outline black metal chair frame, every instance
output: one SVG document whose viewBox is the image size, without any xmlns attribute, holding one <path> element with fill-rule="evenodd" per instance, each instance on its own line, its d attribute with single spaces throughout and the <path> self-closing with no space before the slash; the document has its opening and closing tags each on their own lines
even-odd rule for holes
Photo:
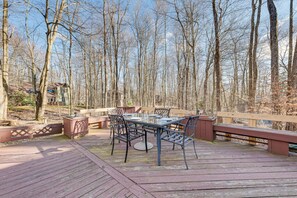
<svg viewBox="0 0 297 198">
<path fill-rule="evenodd" d="M 186 169 L 188 169 L 185 152 L 185 146 L 189 144 L 189 143 L 193 143 L 193 145 L 196 157 L 198 160 L 198 157 L 195 146 L 195 141 L 194 137 L 196 129 L 196 126 L 199 119 L 199 116 L 191 116 L 190 118 L 189 116 L 187 123 L 185 124 L 178 124 L 175 129 L 170 128 L 166 128 L 164 129 L 165 135 L 162 136 L 161 139 L 162 140 L 173 143 L 173 151 L 175 147 L 175 144 L 180 145 L 183 151 L 183 155 L 185 164 L 186 165 Z M 183 130 L 180 129 L 183 128 Z"/>
<path fill-rule="evenodd" d="M 111 119 L 111 115 L 123 115 L 125 113 L 123 108 L 117 108 L 110 110 L 108 113 L 108 115 L 110 123 L 110 139 L 112 135 L 112 131 L 114 127 L 115 124 L 116 126 L 116 121 Z"/>
<path fill-rule="evenodd" d="M 113 130 L 117 127 L 117 119 L 118 115 L 116 114 L 108 114 L 109 122 L 110 134 L 110 138 L 112 138 L 112 134 Z"/>
<path fill-rule="evenodd" d="M 115 127 L 113 127 L 112 132 L 112 148 L 111 155 L 113 155 L 115 138 L 116 139 L 117 139 L 126 143 L 126 145 L 125 161 L 126 164 L 129 147 L 130 145 L 131 147 L 131 141 L 140 138 L 144 136 L 145 138 L 145 142 L 146 152 L 148 152 L 147 143 L 147 133 L 139 128 L 135 127 L 132 125 L 127 124 L 127 123 L 122 115 L 110 115 L 114 118 L 111 119 L 116 119 L 117 123 Z"/>
<path fill-rule="evenodd" d="M 155 108 L 154 113 L 155 114 L 156 114 L 162 117 L 167 118 L 169 117 L 170 112 L 170 108 Z M 152 133 L 155 135 L 156 135 L 156 129 L 151 127 L 146 127 L 143 129 L 147 132 Z"/>
<path fill-rule="evenodd" d="M 170 108 L 155 108 L 154 113 L 155 114 L 157 114 L 161 116 L 162 117 L 168 118 L 170 113 Z"/>
</svg>

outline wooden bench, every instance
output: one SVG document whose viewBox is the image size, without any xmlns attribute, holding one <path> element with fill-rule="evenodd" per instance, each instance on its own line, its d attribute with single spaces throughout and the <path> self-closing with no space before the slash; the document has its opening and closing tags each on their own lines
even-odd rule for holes
<svg viewBox="0 0 297 198">
<path fill-rule="evenodd" d="M 108 118 L 107 113 L 116 108 L 100 108 L 96 109 L 84 109 L 80 110 L 80 114 L 84 116 L 89 117 L 89 125 L 97 125 L 99 129 L 100 128 L 107 128 L 108 126 L 109 119 Z"/>
<path fill-rule="evenodd" d="M 89 117 L 89 125 L 97 125 L 99 129 L 100 128 L 108 128 L 109 123 L 109 119 L 107 115 L 108 113 L 109 112 L 115 109 L 116 109 L 116 107 L 109 107 L 111 108 L 106 108 L 88 109 L 84 109 L 80 110 L 80 115 L 84 116 Z M 117 107 L 117 108 L 121 108 L 123 109 L 125 113 L 131 113 L 138 112 L 140 109 L 140 107 Z"/>
<path fill-rule="evenodd" d="M 289 155 L 289 144 L 297 144 L 297 132 L 293 131 L 278 130 L 265 128 L 256 128 L 257 124 L 256 120 L 262 120 L 279 121 L 286 122 L 297 123 L 297 117 L 295 116 L 276 115 L 262 114 L 233 113 L 229 112 L 218 112 L 217 116 L 222 117 L 228 118 L 227 121 L 229 123 L 218 124 L 214 124 L 213 130 L 215 134 L 218 132 L 222 132 L 228 134 L 226 137 L 227 139 L 231 138 L 231 134 L 239 135 L 244 136 L 248 136 L 251 142 L 257 138 L 264 139 L 268 141 L 268 151 L 276 154 L 285 155 Z M 243 126 L 233 125 L 231 121 L 234 118 L 249 119 L 250 121 L 248 122 L 250 126 Z"/>
</svg>

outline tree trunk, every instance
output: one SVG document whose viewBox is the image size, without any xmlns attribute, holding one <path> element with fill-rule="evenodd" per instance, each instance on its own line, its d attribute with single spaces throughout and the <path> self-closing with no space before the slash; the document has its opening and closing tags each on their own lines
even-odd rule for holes
<svg viewBox="0 0 297 198">
<path fill-rule="evenodd" d="M 218 16 L 216 8 L 216 1 L 214 0 L 212 0 L 213 14 L 214 19 L 215 37 L 215 50 L 214 65 L 216 77 L 216 109 L 217 111 L 221 111 L 221 100 L 220 102 L 221 94 L 221 86 L 220 88 L 221 82 L 221 74 L 220 55 L 220 44 L 219 27 Z"/>
<path fill-rule="evenodd" d="M 167 18 L 165 14 L 164 19 L 164 66 L 162 78 L 162 104 L 164 108 L 166 106 L 167 94 Z"/>
<path fill-rule="evenodd" d="M 248 112 L 252 113 L 254 112 L 255 104 L 255 95 L 253 87 L 253 65 L 253 47 L 255 28 L 254 20 L 255 16 L 256 6 L 255 0 L 252 0 L 252 6 L 251 25 L 251 29 L 249 41 L 248 60 L 249 69 L 248 70 L 248 92 L 249 90 L 248 97 Z"/>
<path fill-rule="evenodd" d="M 255 34 L 253 50 L 253 60 L 252 58 L 253 66 L 252 71 L 253 75 L 252 80 L 252 86 L 253 84 L 252 91 L 253 105 L 254 108 L 255 106 L 256 93 L 257 87 L 258 71 L 257 56 L 258 38 L 258 32 L 260 21 L 261 14 L 261 10 L 262 0 L 259 0 L 258 4 L 257 21 L 256 19 Z"/>
<path fill-rule="evenodd" d="M 3 0 L 3 12 L 2 31 L 2 50 L 3 50 L 0 75 L 0 119 L 7 119 L 8 98 L 8 76 L 9 64 L 8 59 L 9 61 L 8 52 L 8 0 Z"/>
<path fill-rule="evenodd" d="M 273 0 L 267 0 L 267 4 L 270 18 L 270 39 L 271 59 L 271 77 L 272 105 L 272 113 L 274 114 L 278 114 L 280 113 L 280 109 L 279 92 L 280 92 L 279 87 L 279 71 L 278 44 L 278 40 L 277 19 L 277 11 L 275 6 Z M 278 127 L 275 124 L 274 127 Z"/>
<path fill-rule="evenodd" d="M 207 112 L 208 108 L 207 102 L 208 94 L 208 88 L 209 72 L 211 64 L 212 60 L 211 62 L 212 56 L 211 57 L 212 51 L 212 45 L 213 44 L 209 43 L 207 55 L 205 71 L 205 76 L 203 88 L 203 95 L 202 110 L 205 112 Z"/>
<path fill-rule="evenodd" d="M 49 4 L 49 0 L 47 0 L 46 3 L 46 7 L 44 17 L 47 29 L 46 37 L 47 43 L 47 45 L 45 57 L 45 61 L 41 75 L 40 80 L 39 88 L 39 92 L 37 97 L 36 112 L 35 118 L 38 120 L 42 120 L 44 116 L 45 110 L 45 108 L 47 104 L 47 87 L 48 73 L 50 64 L 50 60 L 51 56 L 52 46 L 55 40 L 58 28 L 59 23 L 61 20 L 64 8 L 65 8 L 65 0 L 62 0 L 59 6 L 56 6 L 56 12 L 54 18 L 54 22 L 49 22 Z M 58 4 L 58 1 L 56 1 L 56 4 Z"/>
<path fill-rule="evenodd" d="M 294 104 L 294 99 L 293 95 L 294 95 L 293 91 L 297 91 L 291 88 L 293 88 L 294 79 L 292 67 L 293 67 L 293 60 L 292 62 L 293 56 L 293 0 L 290 0 L 290 10 L 289 19 L 290 17 L 289 24 L 289 42 L 288 59 L 287 78 L 287 110 L 286 114 L 289 115 L 291 115 L 294 110 L 295 112 L 293 102 Z M 286 129 L 288 130 L 292 130 L 296 129 L 296 124 L 291 123 L 287 123 L 286 125 Z M 295 49 L 295 54 L 296 52 L 296 47 Z"/>
<path fill-rule="evenodd" d="M 86 52 L 84 48 L 83 51 L 83 62 L 84 74 L 85 90 L 85 108 L 88 109 L 89 109 L 89 78 L 90 78 L 87 71 L 86 55 Z"/>
<path fill-rule="evenodd" d="M 291 102 L 292 106 L 291 111 L 295 113 L 292 115 L 296 116 L 297 108 L 296 109 L 297 99 L 297 38 L 296 41 L 294 52 L 292 67 L 292 83 L 291 81 L 292 87 L 291 89 L 292 93 L 291 98 Z M 289 130 L 296 131 L 297 129 L 297 125 L 292 123 L 291 124 L 287 124 L 286 129 Z"/>
<path fill-rule="evenodd" d="M 36 108 L 36 119 L 40 121 L 44 118 L 45 108 L 47 104 L 47 87 L 48 73 L 50 62 L 51 53 L 52 47 L 52 42 L 50 38 L 48 36 L 47 38 L 47 46 L 45 58 L 45 63 L 42 72 L 40 80 L 39 91 L 38 91 Z"/>
<path fill-rule="evenodd" d="M 293 49 L 293 0 L 290 0 L 290 4 L 289 25 L 289 43 L 288 60 L 288 70 L 287 79 L 288 86 L 287 84 L 288 92 L 288 98 L 291 95 L 292 79 L 293 78 L 292 73 L 292 67 Z"/>
<path fill-rule="evenodd" d="M 74 114 L 73 105 L 73 84 L 72 63 L 71 65 L 72 54 L 73 36 L 73 26 L 76 14 L 77 14 L 78 6 L 76 6 L 75 9 L 72 14 L 72 16 L 70 19 L 70 13 L 68 8 L 67 6 L 67 11 L 69 23 L 68 26 L 70 27 L 68 28 L 69 34 L 69 50 L 68 48 L 69 56 L 68 64 L 69 76 L 68 80 L 69 90 L 68 96 L 69 104 L 69 115 L 70 115 Z"/>
<path fill-rule="evenodd" d="M 104 75 L 104 107 L 107 107 L 107 97 L 108 99 L 107 90 L 107 80 L 108 76 L 107 71 L 107 36 L 106 23 L 106 19 L 105 8 L 106 0 L 103 0 L 103 32 L 103 40 L 104 44 L 103 49 L 103 59 Z"/>
</svg>

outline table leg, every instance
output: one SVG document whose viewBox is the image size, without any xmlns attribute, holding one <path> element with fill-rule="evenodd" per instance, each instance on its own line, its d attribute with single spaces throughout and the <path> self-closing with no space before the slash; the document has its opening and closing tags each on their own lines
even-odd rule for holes
<svg viewBox="0 0 297 198">
<path fill-rule="evenodd" d="M 162 165 L 161 164 L 161 128 L 157 128 L 157 145 L 158 159 L 158 166 Z"/>
</svg>

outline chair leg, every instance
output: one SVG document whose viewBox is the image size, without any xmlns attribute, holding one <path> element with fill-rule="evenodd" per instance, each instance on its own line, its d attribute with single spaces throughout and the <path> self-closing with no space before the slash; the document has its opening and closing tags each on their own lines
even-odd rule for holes
<svg viewBox="0 0 297 198">
<path fill-rule="evenodd" d="M 128 147 L 129 149 L 128 145 L 130 141 L 128 142 L 127 140 L 126 144 L 126 148 L 125 161 L 124 161 L 126 164 L 128 152 Z"/>
<path fill-rule="evenodd" d="M 197 159 L 198 159 L 198 157 L 195 146 L 195 141 L 193 141 L 193 145 L 195 154 Z"/>
<path fill-rule="evenodd" d="M 113 135 L 111 143 L 112 143 L 112 148 L 111 155 L 113 155 L 114 147 L 114 132 L 113 130 Z"/>
<path fill-rule="evenodd" d="M 148 153 L 147 140 L 147 132 L 145 132 L 145 143 L 146 153 Z"/>
<path fill-rule="evenodd" d="M 173 150 L 175 149 L 175 143 L 173 143 L 172 151 Z"/>
<path fill-rule="evenodd" d="M 188 170 L 188 166 L 186 160 L 185 149 L 184 145 L 182 148 L 183 152 L 184 160 L 186 166 L 186 170 Z"/>
<path fill-rule="evenodd" d="M 113 128 L 110 128 L 110 140 L 112 138 L 113 130 Z M 111 140 L 110 145 L 111 145 L 113 140 Z"/>
</svg>

